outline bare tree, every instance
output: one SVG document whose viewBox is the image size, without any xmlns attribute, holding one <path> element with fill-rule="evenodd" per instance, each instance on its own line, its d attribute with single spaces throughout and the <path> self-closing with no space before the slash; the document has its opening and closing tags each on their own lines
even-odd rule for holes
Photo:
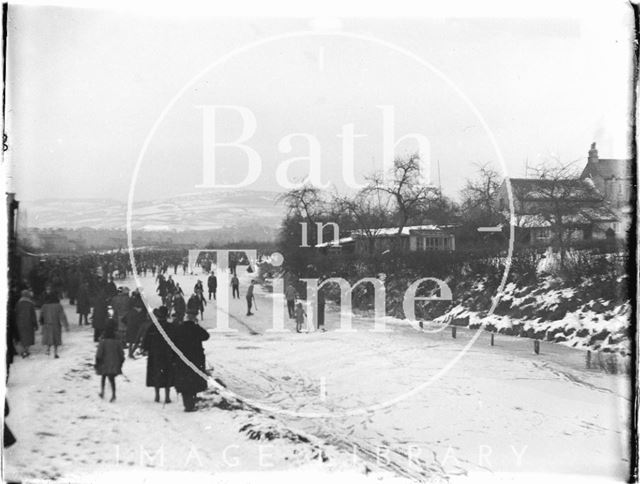
<svg viewBox="0 0 640 484">
<path fill-rule="evenodd" d="M 277 200 L 283 203 L 287 209 L 289 215 L 297 215 L 306 220 L 310 226 L 313 225 L 324 209 L 324 200 L 320 189 L 310 184 L 306 184 L 300 188 L 291 190 L 279 196 Z"/>
<path fill-rule="evenodd" d="M 387 177 L 380 173 L 369 178 L 369 183 L 362 191 L 367 192 L 377 192 L 386 195 L 393 204 L 398 221 L 398 236 L 402 234 L 404 227 L 426 210 L 432 202 L 438 200 L 439 192 L 436 187 L 427 184 L 421 171 L 420 159 L 417 153 L 405 158 L 396 158 L 392 167 Z"/>
<path fill-rule="evenodd" d="M 344 225 L 348 225 L 366 237 L 368 241 L 369 251 L 373 252 L 376 237 L 380 229 L 386 226 L 390 217 L 388 204 L 383 203 L 377 193 L 370 192 L 363 190 L 352 197 L 348 196 L 335 196 L 332 204 L 337 212 L 341 214 L 346 223 Z"/>
<path fill-rule="evenodd" d="M 496 213 L 496 207 L 495 202 L 498 191 L 502 182 L 502 177 L 492 168 L 488 164 L 478 165 L 478 174 L 476 178 L 472 180 L 468 179 L 461 193 L 462 197 L 462 209 L 467 215 L 476 219 L 480 216 L 483 218 L 489 218 Z"/>
<path fill-rule="evenodd" d="M 585 180 L 580 180 L 573 163 L 554 165 L 542 165 L 534 170 L 536 178 L 532 183 L 516 189 L 514 194 L 523 206 L 523 212 L 538 215 L 549 224 L 553 237 L 553 242 L 560 254 L 560 266 L 564 267 L 570 231 L 588 223 L 594 223 L 600 213 L 607 212 L 605 199 L 592 184 Z"/>
</svg>

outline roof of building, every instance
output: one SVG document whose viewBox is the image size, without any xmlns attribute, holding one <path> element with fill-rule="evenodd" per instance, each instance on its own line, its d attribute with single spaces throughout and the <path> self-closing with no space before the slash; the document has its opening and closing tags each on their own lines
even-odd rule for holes
<svg viewBox="0 0 640 484">
<path fill-rule="evenodd" d="M 337 243 L 333 239 L 327 242 L 324 242 L 316 245 L 315 247 L 334 247 L 340 245 L 345 245 L 354 242 L 354 241 L 353 237 L 343 237 L 345 238 L 340 238 Z"/>
<path fill-rule="evenodd" d="M 402 228 L 401 236 L 408 236 L 414 232 L 423 232 L 427 231 L 434 232 L 443 232 L 443 228 L 440 226 L 432 224 L 420 225 L 406 226 Z M 398 227 L 389 227 L 385 228 L 381 228 L 370 231 L 376 237 L 394 236 L 398 234 Z M 357 237 L 366 235 L 365 230 L 355 230 L 350 232 Z"/>
<path fill-rule="evenodd" d="M 613 222 L 618 221 L 618 217 L 605 205 L 600 207 L 585 207 L 577 213 L 566 216 L 564 221 L 565 225 L 589 225 L 593 223 L 604 222 Z M 552 224 L 540 214 L 529 214 L 519 216 L 519 227 L 548 227 Z"/>
<path fill-rule="evenodd" d="M 599 156 L 595 141 L 591 145 L 588 155 L 588 161 L 582 173 L 580 178 L 584 178 L 597 176 L 605 179 L 616 178 L 627 178 L 631 176 L 631 159 L 602 159 Z"/>
<path fill-rule="evenodd" d="M 511 185 L 513 196 L 521 201 L 542 201 L 551 199 L 551 190 L 557 190 L 558 196 L 562 196 L 571 201 L 577 201 L 592 202 L 601 200 L 602 196 L 595 187 L 591 180 L 585 179 L 560 179 L 562 180 L 539 178 L 509 178 Z M 505 179 L 503 186 L 507 183 Z"/>
<path fill-rule="evenodd" d="M 452 227 L 453 226 L 443 226 L 431 224 L 426 225 L 404 226 L 400 237 L 407 237 L 412 234 L 428 232 L 447 233 L 444 229 Z M 361 229 L 351 231 L 350 237 L 340 238 L 338 244 L 333 240 L 319 244 L 315 246 L 320 248 L 325 247 L 329 247 L 353 243 L 356 239 L 360 239 L 368 236 L 367 232 Z M 398 235 L 398 227 L 388 227 L 370 230 L 373 237 L 390 237 Z"/>
<path fill-rule="evenodd" d="M 581 175 L 581 178 L 589 177 L 595 175 L 606 179 L 611 178 L 626 178 L 631 176 L 631 159 L 598 159 L 596 160 L 590 160 L 585 167 Z"/>
</svg>

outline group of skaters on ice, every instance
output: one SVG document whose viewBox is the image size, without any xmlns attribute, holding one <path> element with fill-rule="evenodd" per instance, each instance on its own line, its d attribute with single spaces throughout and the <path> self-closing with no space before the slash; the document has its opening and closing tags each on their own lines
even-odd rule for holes
<svg viewBox="0 0 640 484">
<path fill-rule="evenodd" d="M 146 386 L 155 388 L 155 401 L 160 403 L 160 390 L 164 388 L 164 403 L 171 403 L 170 392 L 172 386 L 182 396 L 185 411 L 195 411 L 196 394 L 208 388 L 206 381 L 178 356 L 152 322 L 138 291 L 129 292 L 127 288 L 117 288 L 115 296 L 104 298 L 104 291 L 99 292 L 93 312 L 94 340 L 97 344 L 95 356 L 95 371 L 101 377 L 99 397 L 105 398 L 105 383 L 109 382 L 111 391 L 110 402 L 116 401 L 116 376 L 121 375 L 125 358 L 125 351 L 128 347 L 129 358 L 133 358 L 138 349 L 147 356 Z M 28 357 L 30 348 L 35 342 L 35 335 L 39 322 L 42 327 L 42 343 L 46 348 L 46 355 L 53 348 L 54 358 L 59 358 L 58 348 L 62 343 L 62 328 L 69 330 L 69 324 L 59 298 L 51 285 L 46 285 L 38 319 L 32 292 L 28 289 L 23 290 L 15 308 L 17 333 L 16 341 L 21 349 L 22 358 Z M 169 309 L 163 305 L 153 310 L 159 325 L 175 347 L 180 350 L 185 359 L 204 373 L 205 365 L 203 342 L 209 338 L 209 333 L 197 324 L 199 309 L 187 307 L 184 315 L 169 322 Z M 78 324 L 82 326 L 84 322 L 81 307 Z"/>
<path fill-rule="evenodd" d="M 146 386 L 154 388 L 156 403 L 161 401 L 161 390 L 164 391 L 164 403 L 171 403 L 170 393 L 172 386 L 182 397 L 185 411 L 195 411 L 196 394 L 207 389 L 207 383 L 201 374 L 206 374 L 205 355 L 202 343 L 209 338 L 209 333 L 198 324 L 198 317 L 203 318 L 207 299 L 216 301 L 218 280 L 213 272 L 207 278 L 207 298 L 201 279 L 196 282 L 192 296 L 185 302 L 184 292 L 178 283 L 174 282 L 171 275 L 165 276 L 168 267 L 159 266 L 156 278 L 158 292 L 163 304 L 152 311 L 159 326 L 170 341 L 182 354 L 183 358 L 178 355 L 153 323 L 139 291 L 117 286 L 110 273 L 105 277 L 95 277 L 90 281 L 81 281 L 72 297 L 67 293 L 70 303 L 75 305 L 79 326 L 89 325 L 89 315 L 92 311 L 93 338 L 96 343 L 95 368 L 100 378 L 100 397 L 105 398 L 105 385 L 108 380 L 111 391 L 110 402 L 116 401 L 116 377 L 122 374 L 126 348 L 131 359 L 140 353 L 147 356 Z M 23 358 L 28 357 L 30 348 L 35 342 L 35 334 L 40 323 L 42 330 L 42 343 L 48 355 L 59 358 L 58 348 L 62 345 L 62 328 L 69 330 L 69 324 L 60 300 L 62 289 L 47 281 L 42 294 L 38 298 L 41 305 L 38 318 L 33 293 L 29 287 L 22 289 L 13 314 L 12 338 L 20 349 Z M 285 292 L 289 317 L 295 320 L 298 333 L 304 326 L 306 314 L 301 302 L 296 303 L 297 294 L 293 286 L 289 285 Z M 246 289 L 247 316 L 252 315 L 255 307 L 254 279 Z M 239 280 L 233 266 L 231 281 L 232 297 L 240 299 Z"/>
</svg>

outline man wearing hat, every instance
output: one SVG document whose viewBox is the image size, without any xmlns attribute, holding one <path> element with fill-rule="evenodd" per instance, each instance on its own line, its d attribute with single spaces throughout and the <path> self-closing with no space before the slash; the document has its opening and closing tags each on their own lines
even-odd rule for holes
<svg viewBox="0 0 640 484">
<path fill-rule="evenodd" d="M 143 341 L 143 347 L 148 352 L 146 382 L 146 387 L 155 387 L 155 402 L 160 402 L 160 388 L 165 388 L 165 403 L 171 403 L 170 396 L 170 387 L 174 385 L 174 368 L 173 364 L 175 356 L 174 352 L 153 322 L 149 327 Z M 158 323 L 170 339 L 174 340 L 174 326 L 168 322 L 168 310 L 166 306 L 161 306 L 153 310 L 153 313 L 157 319 Z"/>
<path fill-rule="evenodd" d="M 174 342 L 182 354 L 175 357 L 175 387 L 178 393 L 182 394 L 185 411 L 190 412 L 195 411 L 195 397 L 197 393 L 207 389 L 207 381 L 203 376 L 205 369 L 205 356 L 202 342 L 209 339 L 209 333 L 196 323 L 198 311 L 188 307 L 185 321 L 175 329 Z M 200 371 L 197 372 L 185 362 L 184 358 Z"/>
<path fill-rule="evenodd" d="M 253 315 L 253 312 L 251 311 L 252 307 L 252 303 L 256 303 L 255 302 L 254 290 L 255 280 L 251 280 L 250 284 L 247 290 L 246 296 L 247 308 L 247 316 Z"/>
</svg>

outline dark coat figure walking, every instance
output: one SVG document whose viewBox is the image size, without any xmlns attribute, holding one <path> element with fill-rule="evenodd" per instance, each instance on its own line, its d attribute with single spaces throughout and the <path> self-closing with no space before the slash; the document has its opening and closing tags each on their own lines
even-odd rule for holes
<svg viewBox="0 0 640 484">
<path fill-rule="evenodd" d="M 203 373 L 205 370 L 205 356 L 202 342 L 209 339 L 209 333 L 195 322 L 198 313 L 187 311 L 187 320 L 175 330 L 175 343 L 179 350 L 183 353 L 184 357 Z M 199 392 L 206 390 L 207 386 L 207 382 L 201 375 L 197 373 L 189 366 L 176 354 L 175 363 L 175 386 L 177 391 L 182 394 L 185 411 L 190 412 L 195 410 L 195 395 Z"/>
<path fill-rule="evenodd" d="M 325 316 L 326 298 L 324 288 L 322 288 L 318 291 L 317 300 L 318 307 L 317 314 L 317 327 L 323 331 L 325 331 Z"/>
<path fill-rule="evenodd" d="M 252 307 L 252 303 L 255 303 L 254 288 L 255 281 L 251 280 L 250 284 L 247 290 L 246 296 L 247 308 L 247 316 L 252 315 L 253 315 L 253 312 L 251 311 Z"/>
<path fill-rule="evenodd" d="M 148 352 L 146 378 L 146 387 L 155 387 L 155 401 L 160 402 L 160 387 L 165 388 L 165 403 L 170 403 L 170 387 L 174 385 L 174 367 L 173 362 L 176 355 L 156 326 L 152 323 L 148 328 L 143 341 L 143 347 Z M 170 339 L 174 341 L 175 327 L 167 321 L 168 314 L 168 310 L 165 306 L 161 306 L 153 311 L 160 325 Z"/>
<path fill-rule="evenodd" d="M 90 294 L 88 282 L 82 282 L 79 288 L 77 293 L 76 308 L 76 312 L 79 316 L 78 323 L 82 326 L 84 318 L 84 324 L 88 325 L 88 315 L 91 310 Z"/>
<path fill-rule="evenodd" d="M 186 313 L 186 303 L 183 296 L 178 293 L 174 295 L 173 302 L 173 306 L 174 316 L 176 321 L 181 323 L 183 320 Z"/>
<path fill-rule="evenodd" d="M 296 291 L 292 284 L 289 284 L 285 291 L 285 295 L 287 306 L 289 318 L 292 319 L 295 317 L 295 311 Z"/>
<path fill-rule="evenodd" d="M 132 302 L 129 293 L 129 289 L 125 287 L 120 290 L 117 295 L 112 298 L 111 302 L 114 312 L 114 318 L 117 323 L 117 334 L 124 342 L 126 329 L 125 323 L 125 319 L 132 307 Z"/>
<path fill-rule="evenodd" d="M 105 330 L 108 318 L 108 309 L 106 295 L 103 289 L 100 289 L 96 297 L 94 304 L 92 323 L 94 330 L 94 342 L 98 342 L 103 331 Z"/>
<path fill-rule="evenodd" d="M 239 281 L 238 277 L 234 274 L 231 279 L 232 295 L 233 298 L 240 298 L 239 287 Z"/>
<path fill-rule="evenodd" d="M 122 343 L 116 336 L 115 328 L 117 323 L 110 319 L 99 343 L 95 358 L 95 363 L 96 373 L 101 376 L 101 390 L 99 395 L 102 399 L 104 395 L 105 379 L 109 379 L 112 392 L 111 402 L 115 401 L 116 395 L 115 376 L 122 374 L 122 367 L 124 360 L 124 353 Z"/>
<path fill-rule="evenodd" d="M 213 294 L 213 298 L 215 301 L 216 297 L 217 287 L 217 278 L 215 274 L 210 274 L 207 280 L 208 290 L 208 297 L 210 301 Z"/>
<path fill-rule="evenodd" d="M 200 311 L 200 309 L 204 309 L 204 306 L 202 304 L 202 300 L 201 300 L 199 295 L 197 294 L 192 294 L 188 301 L 187 302 L 187 313 L 193 313 L 197 315 Z"/>
<path fill-rule="evenodd" d="M 104 288 L 105 286 L 106 299 L 110 299 L 116 295 L 118 291 L 117 292 L 117 287 L 111 276 L 108 276 L 108 278 L 105 282 Z"/>
<path fill-rule="evenodd" d="M 148 315 L 146 308 L 144 306 L 136 305 L 129 312 L 125 317 L 125 323 L 126 327 L 125 336 L 125 341 L 128 345 L 128 357 L 133 358 L 134 353 L 139 344 L 142 333 L 141 333 Z"/>
<path fill-rule="evenodd" d="M 29 356 L 29 347 L 35 343 L 35 332 L 38 328 L 35 306 L 30 290 L 23 290 L 15 308 L 15 313 L 17 329 L 20 344 L 22 348 L 22 358 Z"/>
</svg>

